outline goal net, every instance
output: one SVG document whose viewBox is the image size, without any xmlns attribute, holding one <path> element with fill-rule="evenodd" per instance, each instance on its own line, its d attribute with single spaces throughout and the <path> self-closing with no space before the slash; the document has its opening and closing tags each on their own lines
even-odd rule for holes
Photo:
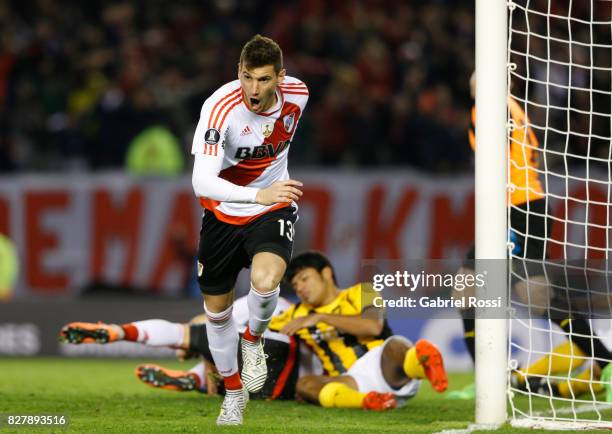
<svg viewBox="0 0 612 434">
<path fill-rule="evenodd" d="M 508 115 L 509 166 L 508 247 L 510 254 L 509 280 L 511 309 L 508 382 L 511 421 L 514 426 L 577 429 L 603 427 L 612 428 L 612 402 L 607 402 L 606 388 L 610 380 L 606 367 L 610 361 L 612 314 L 612 277 L 608 271 L 612 231 L 610 216 L 612 198 L 612 2 L 601 0 L 509 0 L 508 5 Z"/>
</svg>

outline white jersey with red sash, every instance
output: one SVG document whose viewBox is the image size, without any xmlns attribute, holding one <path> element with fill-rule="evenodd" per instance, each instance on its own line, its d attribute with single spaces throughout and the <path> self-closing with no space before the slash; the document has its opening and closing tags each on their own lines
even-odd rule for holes
<svg viewBox="0 0 612 434">
<path fill-rule="evenodd" d="M 192 154 L 202 154 L 209 158 L 220 159 L 222 163 L 219 177 L 239 186 L 258 188 L 266 188 L 275 182 L 289 179 L 288 168 L 288 151 L 299 121 L 305 108 L 308 98 L 308 90 L 305 84 L 297 79 L 287 76 L 276 90 L 277 102 L 268 112 L 258 114 L 250 111 L 245 102 L 239 79 L 223 85 L 204 102 L 192 147 Z M 220 221 L 240 225 L 248 223 L 263 213 L 289 205 L 285 203 L 271 206 L 265 206 L 254 203 L 221 202 L 205 198 L 199 198 L 203 207 L 213 212 Z"/>
</svg>

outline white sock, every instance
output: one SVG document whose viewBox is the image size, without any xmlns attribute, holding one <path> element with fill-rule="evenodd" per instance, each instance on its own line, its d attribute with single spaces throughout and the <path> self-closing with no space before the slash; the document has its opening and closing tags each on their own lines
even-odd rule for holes
<svg viewBox="0 0 612 434">
<path fill-rule="evenodd" d="M 238 363 L 237 352 L 239 339 L 239 335 L 232 314 L 233 305 L 223 312 L 215 313 L 208 311 L 205 305 L 205 310 L 207 318 L 207 324 L 206 329 L 209 348 L 218 372 L 225 377 L 229 377 L 238 371 Z"/>
<path fill-rule="evenodd" d="M 157 319 L 140 321 L 130 323 L 137 328 L 138 332 L 137 342 L 143 343 L 149 346 L 168 346 L 177 347 L 182 344 L 184 336 L 184 329 L 182 324 L 170 322 L 165 320 Z"/>
<path fill-rule="evenodd" d="M 247 302 L 249 309 L 249 330 L 252 335 L 257 336 L 261 336 L 267 328 L 270 321 L 276 308 L 280 290 L 280 286 L 268 293 L 261 293 L 254 288 L 252 284 L 247 297 Z"/>
<path fill-rule="evenodd" d="M 204 391 L 206 390 L 205 366 L 204 362 L 201 362 L 191 368 L 188 372 L 194 374 L 199 378 L 199 382 L 200 386 L 199 390 Z"/>
</svg>

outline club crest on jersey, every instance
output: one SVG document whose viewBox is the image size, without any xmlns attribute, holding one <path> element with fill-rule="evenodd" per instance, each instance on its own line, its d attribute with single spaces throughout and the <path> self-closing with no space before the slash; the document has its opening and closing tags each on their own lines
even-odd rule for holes
<svg viewBox="0 0 612 434">
<path fill-rule="evenodd" d="M 295 113 L 292 113 L 284 117 L 283 122 L 284 127 L 287 132 L 291 132 L 295 123 Z"/>
<path fill-rule="evenodd" d="M 262 125 L 262 133 L 266 138 L 270 136 L 272 134 L 273 130 L 273 124 L 271 123 L 266 123 Z"/>
<path fill-rule="evenodd" d="M 205 136 L 205 143 L 211 145 L 217 144 L 219 142 L 220 138 L 220 134 L 218 130 L 214 128 L 211 128 L 206 131 Z"/>
</svg>

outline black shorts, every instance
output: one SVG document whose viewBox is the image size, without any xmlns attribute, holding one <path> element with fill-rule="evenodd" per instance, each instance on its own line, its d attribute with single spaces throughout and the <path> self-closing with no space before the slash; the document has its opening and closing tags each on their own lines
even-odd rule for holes
<svg viewBox="0 0 612 434">
<path fill-rule="evenodd" d="M 515 270 L 520 263 L 534 269 L 531 274 L 542 274 L 541 267 L 542 262 L 547 259 L 546 244 L 546 238 L 550 238 L 551 234 L 552 218 L 546 217 L 551 215 L 547 210 L 545 199 L 538 199 L 518 205 L 512 208 L 510 212 L 510 223 L 509 236 L 510 240 L 513 244 L 512 256 L 515 263 Z M 466 255 L 463 265 L 468 268 L 474 269 L 475 249 L 473 245 Z"/>
<path fill-rule="evenodd" d="M 251 399 L 274 399 L 291 400 L 295 398 L 296 387 L 299 371 L 300 358 L 299 341 L 293 337 L 287 338 L 287 341 L 268 337 L 264 337 L 264 353 L 269 356 L 266 361 L 267 365 L 267 378 L 261 391 L 251 395 Z M 189 351 L 200 354 L 205 360 L 215 364 L 209 349 L 205 324 L 190 325 L 190 342 Z M 242 360 L 240 349 L 238 353 L 239 369 L 242 370 Z"/>
<path fill-rule="evenodd" d="M 291 258 L 297 217 L 297 210 L 293 207 L 289 206 L 266 213 L 246 225 L 233 225 L 219 221 L 212 212 L 206 211 L 203 217 L 198 252 L 198 280 L 202 293 L 212 295 L 219 295 L 227 293 L 233 289 L 237 277 L 242 269 L 250 267 L 254 255 L 261 252 L 269 252 L 281 256 L 288 265 Z"/>
</svg>

